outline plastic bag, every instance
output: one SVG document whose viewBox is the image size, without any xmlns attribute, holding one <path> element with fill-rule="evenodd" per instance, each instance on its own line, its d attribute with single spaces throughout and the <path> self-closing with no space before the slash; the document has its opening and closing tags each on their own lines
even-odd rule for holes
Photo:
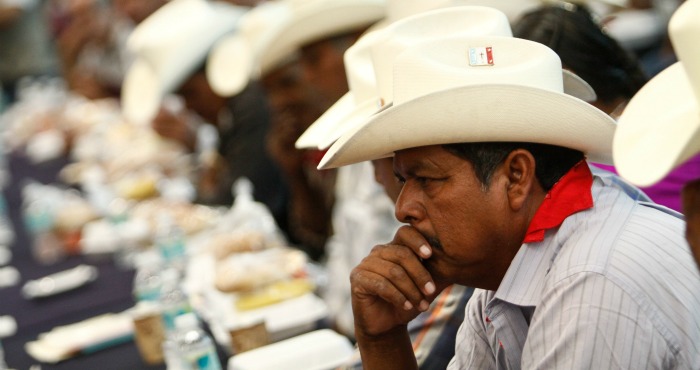
<svg viewBox="0 0 700 370">
<path fill-rule="evenodd" d="M 230 209 L 224 215 L 215 229 L 210 236 L 208 243 L 209 249 L 218 260 L 234 253 L 258 251 L 272 247 L 286 245 L 285 239 L 268 208 L 262 203 L 255 201 L 253 197 L 253 184 L 246 178 L 239 178 L 232 187 L 235 201 Z"/>
</svg>

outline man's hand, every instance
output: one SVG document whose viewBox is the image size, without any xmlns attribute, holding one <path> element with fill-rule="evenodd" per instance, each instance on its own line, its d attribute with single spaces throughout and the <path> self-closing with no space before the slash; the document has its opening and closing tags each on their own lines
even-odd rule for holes
<svg viewBox="0 0 700 370">
<path fill-rule="evenodd" d="M 415 229 L 409 226 L 403 226 L 397 232 L 393 241 L 388 244 L 376 246 L 372 251 L 351 273 L 352 303 L 357 337 L 380 336 L 400 326 L 404 326 L 421 312 L 428 309 L 429 305 L 438 293 L 434 282 L 429 272 L 422 264 L 421 259 L 430 258 L 432 251 L 426 239 Z"/>
</svg>

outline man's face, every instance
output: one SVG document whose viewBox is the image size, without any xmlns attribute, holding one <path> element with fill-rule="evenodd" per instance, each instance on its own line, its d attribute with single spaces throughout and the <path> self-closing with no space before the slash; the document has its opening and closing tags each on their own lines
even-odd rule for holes
<svg viewBox="0 0 700 370">
<path fill-rule="evenodd" d="M 390 157 L 373 160 L 372 162 L 374 170 L 375 180 L 378 183 L 383 187 L 385 192 L 393 202 L 396 202 L 401 191 L 402 184 L 396 177 L 393 171 L 393 157 Z"/>
<path fill-rule="evenodd" d="M 520 244 L 513 246 L 512 228 L 509 228 L 509 210 L 506 192 L 507 185 L 497 169 L 489 187 L 485 187 L 476 177 L 471 163 L 449 152 L 440 146 L 427 146 L 397 152 L 394 158 L 394 169 L 404 184 L 396 204 L 396 216 L 400 221 L 408 223 L 416 229 L 429 241 L 433 248 L 433 256 L 424 262 L 436 281 L 444 283 L 454 282 L 470 286 L 481 287 L 493 286 L 493 272 L 506 270 Z"/>
<path fill-rule="evenodd" d="M 322 111 L 317 104 L 312 98 L 307 84 L 303 81 L 301 69 L 298 63 L 289 63 L 266 74 L 262 80 L 273 115 L 273 121 L 275 125 L 284 125 L 291 134 L 297 138 L 305 131 L 307 127 L 319 117 Z"/>
<path fill-rule="evenodd" d="M 348 90 L 348 85 L 344 65 L 343 55 L 346 49 L 351 45 L 350 36 L 346 36 L 348 40 L 342 38 L 329 40 L 318 41 L 302 48 L 300 61 L 303 69 L 305 79 L 315 91 L 325 110 L 328 108 L 345 94 Z"/>
<path fill-rule="evenodd" d="M 683 209 L 686 220 L 686 236 L 697 265 L 700 267 L 700 179 L 686 184 L 683 190 L 682 199 L 683 197 Z"/>
<path fill-rule="evenodd" d="M 182 84 L 177 93 L 184 99 L 188 108 L 196 112 L 207 121 L 213 124 L 217 124 L 219 112 L 225 104 L 226 99 L 217 95 L 211 88 L 207 80 L 204 72 L 200 71 L 195 73 L 187 80 Z"/>
</svg>

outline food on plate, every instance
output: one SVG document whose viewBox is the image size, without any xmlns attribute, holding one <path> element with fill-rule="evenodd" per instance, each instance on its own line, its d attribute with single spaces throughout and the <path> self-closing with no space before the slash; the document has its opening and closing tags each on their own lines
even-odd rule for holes
<svg viewBox="0 0 700 370">
<path fill-rule="evenodd" d="M 314 287 L 313 283 L 309 280 L 305 278 L 298 278 L 296 279 L 281 281 L 274 283 L 252 292 L 239 294 L 235 304 L 236 308 L 241 311 L 254 309 L 262 307 L 300 296 L 313 291 Z"/>
<path fill-rule="evenodd" d="M 305 275 L 307 259 L 306 255 L 301 251 L 289 248 L 278 247 L 256 252 L 252 252 L 233 254 L 218 262 L 215 277 L 215 287 L 222 292 L 249 292 L 280 281 L 287 280 Z"/>
<path fill-rule="evenodd" d="M 232 232 L 223 232 L 213 235 L 208 243 L 209 248 L 218 261 L 234 253 L 258 251 L 267 248 L 267 243 L 265 239 L 265 235 L 260 232 L 250 231 L 236 231 Z"/>
</svg>

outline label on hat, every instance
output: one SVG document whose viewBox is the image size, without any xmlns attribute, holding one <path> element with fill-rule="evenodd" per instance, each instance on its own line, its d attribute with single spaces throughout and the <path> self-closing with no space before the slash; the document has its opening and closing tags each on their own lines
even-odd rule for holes
<svg viewBox="0 0 700 370">
<path fill-rule="evenodd" d="M 493 66 L 494 64 L 493 56 L 492 51 L 492 47 L 469 47 L 469 66 Z"/>
</svg>

